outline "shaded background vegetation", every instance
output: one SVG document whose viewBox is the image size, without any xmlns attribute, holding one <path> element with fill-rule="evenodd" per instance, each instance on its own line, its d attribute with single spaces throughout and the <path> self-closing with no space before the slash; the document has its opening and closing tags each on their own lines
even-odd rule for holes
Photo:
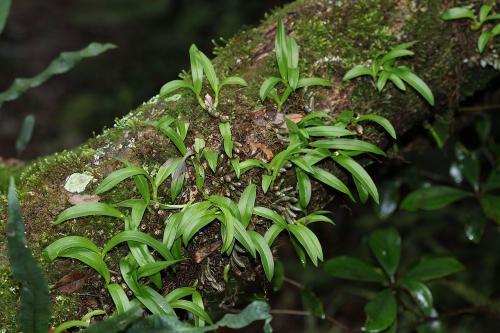
<svg viewBox="0 0 500 333">
<path fill-rule="evenodd" d="M 156 94 L 163 83 L 175 78 L 182 69 L 189 67 L 188 48 L 193 42 L 203 51 L 210 55 L 214 42 L 223 46 L 224 40 L 246 26 L 258 23 L 266 11 L 290 1 L 280 0 L 246 1 L 242 0 L 223 0 L 219 1 L 199 0 L 186 1 L 164 0 L 139 1 L 135 0 L 115 0 L 31 1 L 22 0 L 13 2 L 7 25 L 0 41 L 0 90 L 6 89 L 15 77 L 30 77 L 44 69 L 60 52 L 80 49 L 92 41 L 111 42 L 119 45 L 116 50 L 81 63 L 70 72 L 28 92 L 23 98 L 3 105 L 0 112 L 0 157 L 15 156 L 14 143 L 23 118 L 31 112 L 37 116 L 37 124 L 33 139 L 24 156 L 30 158 L 75 146 L 89 138 L 93 132 L 100 132 L 104 126 L 112 126 L 114 118 L 121 116 Z"/>
</svg>

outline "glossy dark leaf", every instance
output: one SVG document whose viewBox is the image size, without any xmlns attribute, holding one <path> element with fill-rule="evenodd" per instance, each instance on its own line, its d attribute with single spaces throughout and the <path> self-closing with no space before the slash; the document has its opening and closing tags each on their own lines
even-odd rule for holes
<svg viewBox="0 0 500 333">
<path fill-rule="evenodd" d="M 471 195 L 470 193 L 456 188 L 445 186 L 430 186 L 421 188 L 411 193 L 403 199 L 400 208 L 405 210 L 414 211 L 419 209 L 428 210 L 434 210 L 443 208 L 454 202 L 461 200 Z"/>
<path fill-rule="evenodd" d="M 363 261 L 353 257 L 345 256 L 338 256 L 340 257 L 335 257 L 326 261 L 323 267 L 324 271 L 335 277 L 340 278 L 359 281 L 369 282 L 384 283 L 386 279 L 383 273 L 375 267 Z"/>
<path fill-rule="evenodd" d="M 401 239 L 399 234 L 396 229 L 392 228 L 381 229 L 372 233 L 369 238 L 369 245 L 374 255 L 387 274 L 392 277 L 394 276 L 397 270 L 399 263 L 401 251 Z"/>
<path fill-rule="evenodd" d="M 323 305 L 321 301 L 318 297 L 311 289 L 306 288 L 301 291 L 301 297 L 303 309 L 307 311 L 312 315 L 323 319 L 325 316 Z"/>
<path fill-rule="evenodd" d="M 382 332 L 391 326 L 396 319 L 397 313 L 397 303 L 395 298 L 390 289 L 385 289 L 377 294 L 365 307 L 366 320 L 363 329 L 364 331 L 372 333 Z"/>
<path fill-rule="evenodd" d="M 408 270 L 404 277 L 408 278 L 423 281 L 444 277 L 448 275 L 453 274 L 460 271 L 464 269 L 464 267 L 459 261 L 452 257 L 438 257 L 434 258 L 425 258 L 421 259 L 418 263 Z"/>
<path fill-rule="evenodd" d="M 481 206 L 485 215 L 490 219 L 494 221 L 495 223 L 500 224 L 500 196 L 496 195 L 484 195 L 480 200 Z"/>
<path fill-rule="evenodd" d="M 406 279 L 401 282 L 401 284 L 410 294 L 413 298 L 415 302 L 421 310 L 426 316 L 430 316 L 433 308 L 433 297 L 431 292 L 429 288 L 424 284 L 416 280 Z"/>
</svg>

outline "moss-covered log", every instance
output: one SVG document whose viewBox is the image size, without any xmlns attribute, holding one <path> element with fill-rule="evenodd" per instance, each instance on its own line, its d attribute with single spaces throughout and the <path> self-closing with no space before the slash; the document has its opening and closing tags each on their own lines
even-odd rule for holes
<svg viewBox="0 0 500 333">
<path fill-rule="evenodd" d="M 261 103 L 258 97 L 259 87 L 265 78 L 278 72 L 273 51 L 277 17 L 284 17 L 287 29 L 300 45 L 300 71 L 305 76 L 317 76 L 331 80 L 332 87 L 302 89 L 291 95 L 284 108 L 284 114 L 303 115 L 312 111 L 323 111 L 334 117 L 343 111 L 350 110 L 360 114 L 377 114 L 387 117 L 394 124 L 399 137 L 416 133 L 412 129 L 433 118 L 456 108 L 460 99 L 479 90 L 497 74 L 493 67 L 498 67 L 498 49 L 492 45 L 481 55 L 477 52 L 476 43 L 479 32 L 471 32 L 467 22 L 443 22 L 440 16 L 445 7 L 457 5 L 454 1 L 416 1 L 410 0 L 354 1 L 310 0 L 293 3 L 267 17 L 259 26 L 239 33 L 224 46 L 216 47 L 214 63 L 219 77 L 238 74 L 250 84 L 244 88 L 232 86 L 223 90 L 218 111 L 231 122 L 234 140 L 240 144 L 236 153 L 242 161 L 250 157 L 268 160 L 286 146 L 278 138 L 277 131 L 284 126 L 271 101 Z M 96 179 L 83 194 L 92 194 L 99 180 L 122 165 L 115 158 L 122 158 L 154 171 L 170 157 L 178 154 L 173 144 L 154 128 L 143 125 L 143 120 L 154 120 L 167 114 L 181 118 L 190 125 L 186 143 L 191 146 L 196 138 L 203 138 L 213 150 L 222 151 L 217 119 L 202 110 L 191 92 L 183 91 L 179 99 L 163 100 L 156 96 L 117 122 L 115 127 L 107 130 L 78 148 L 41 159 L 28 165 L 17 179 L 28 239 L 36 257 L 42 261 L 52 287 L 53 323 L 76 318 L 92 309 L 102 308 L 112 313 L 111 300 L 104 289 L 103 281 L 89 269 L 75 261 L 64 260 L 48 263 L 41 257 L 42 250 L 53 241 L 65 235 L 82 235 L 91 239 L 99 246 L 124 226 L 114 218 L 87 218 L 69 221 L 56 226 L 51 223 L 61 211 L 82 198 L 63 189 L 66 178 L 73 173 L 87 173 Z M 219 231 L 214 224 L 195 237 L 185 251 L 190 264 L 180 266 L 175 274 L 168 274 L 163 292 L 198 282 L 198 287 L 215 307 L 222 301 L 235 302 L 236 290 L 249 285 L 259 292 L 265 291 L 262 268 L 249 260 L 247 270 L 231 271 L 231 283 L 224 283 L 223 270 L 229 259 L 220 254 L 214 240 Z M 419 41 L 413 48 L 416 56 L 404 58 L 400 62 L 412 68 L 430 86 L 436 97 L 436 107 L 430 107 L 414 90 L 401 91 L 389 84 L 382 93 L 377 92 L 369 77 L 343 83 L 342 78 L 346 71 L 401 43 L 414 40 Z M 2 212 L 0 240 L 0 321 L 7 332 L 14 331 L 18 294 L 17 286 L 12 280 L 6 259 L 4 232 L 5 216 Z M 214 175 L 207 167 L 206 191 L 212 194 L 227 195 L 237 200 L 244 184 L 251 179 L 260 184 L 260 171 L 247 172 L 241 181 L 236 181 L 226 160 Z M 145 231 L 157 236 L 162 233 L 166 211 L 152 210 L 144 216 Z M 377 128 L 367 125 L 357 136 L 386 148 L 391 146 L 391 138 Z M 132 182 L 126 183 L 100 197 L 102 202 L 116 202 L 136 195 Z M 63 288 L 53 287 L 56 281 L 74 272 L 81 272 L 78 290 L 66 294 Z M 177 204 L 203 197 L 195 188 L 193 170 L 189 170 L 189 176 Z M 314 205 L 321 208 L 337 194 L 321 195 L 325 190 L 315 185 Z M 273 201 L 273 190 L 266 195 L 259 190 L 257 198 L 258 204 L 265 205 Z M 216 282 L 201 284 L 200 276 L 209 271 Z M 294 185 L 294 172 L 284 174 L 285 184 Z M 159 194 L 168 199 L 169 194 L 166 186 Z M 110 263 L 110 269 L 117 270 L 117 261 Z M 390 163 L 390 159 L 376 162 Z M 3 196 L 1 205 L 6 206 Z"/>
</svg>

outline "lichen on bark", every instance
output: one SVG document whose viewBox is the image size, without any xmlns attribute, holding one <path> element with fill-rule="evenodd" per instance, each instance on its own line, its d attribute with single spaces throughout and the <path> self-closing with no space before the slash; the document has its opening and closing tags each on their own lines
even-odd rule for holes
<svg viewBox="0 0 500 333">
<path fill-rule="evenodd" d="M 361 114 L 372 113 L 382 115 L 391 120 L 400 136 L 421 125 L 424 120 L 431 120 L 435 113 L 454 108 L 462 97 L 482 88 L 496 73 L 491 67 L 482 68 L 475 47 L 477 33 L 470 32 L 465 23 L 445 23 L 439 18 L 444 6 L 438 1 L 387 0 L 351 1 L 312 0 L 294 2 L 268 16 L 259 26 L 239 33 L 224 46 L 216 48 L 215 67 L 219 76 L 240 75 L 250 84 L 247 88 L 231 87 L 223 90 L 218 111 L 230 119 L 235 141 L 241 143 L 240 154 L 242 160 L 254 154 L 265 160 L 285 147 L 275 134 L 283 125 L 277 121 L 275 105 L 268 101 L 261 103 L 258 98 L 259 86 L 265 78 L 277 72 L 273 51 L 276 22 L 279 17 L 284 17 L 288 32 L 296 39 L 300 47 L 300 69 L 304 76 L 318 76 L 331 80 L 332 88 L 310 88 L 291 94 L 283 113 L 301 115 L 311 111 L 323 111 L 335 116 L 348 109 Z M 103 283 L 93 272 L 77 262 L 66 259 L 48 263 L 41 255 L 44 248 L 56 239 L 68 235 L 79 235 L 87 237 L 100 246 L 123 226 L 112 218 L 83 218 L 56 226 L 51 223 L 61 211 L 69 206 L 72 194 L 64 190 L 65 178 L 74 173 L 86 173 L 99 180 L 120 166 L 117 156 L 154 171 L 169 157 L 176 155 L 175 147 L 158 131 L 143 124 L 143 120 L 154 120 L 166 114 L 181 118 L 191 124 L 185 144 L 191 145 L 196 137 L 205 139 L 212 149 L 222 151 L 217 119 L 205 113 L 189 93 L 182 91 L 180 99 L 165 101 L 156 96 L 117 122 L 115 126 L 78 148 L 34 161 L 25 167 L 18 179 L 18 186 L 29 243 L 36 258 L 40 260 L 52 285 L 64 275 L 77 271 L 84 271 L 89 277 L 82 292 L 66 295 L 52 288 L 53 324 L 79 317 L 90 309 L 104 308 L 111 313 L 111 300 L 103 289 Z M 215 226 L 206 229 L 188 246 L 187 255 L 192 259 L 203 251 L 211 251 L 202 260 L 179 270 L 175 276 L 170 275 L 164 291 L 195 282 L 207 267 L 222 287 L 201 286 L 214 312 L 222 301 L 236 302 L 236 291 L 245 286 L 264 293 L 266 288 L 260 266 L 248 258 L 249 270 L 225 285 L 221 271 L 229 259 L 220 255 L 210 240 L 219 232 Z M 397 44 L 417 39 L 415 55 L 400 62 L 413 68 L 429 85 L 437 98 L 437 108 L 432 108 L 413 90 L 402 92 L 389 85 L 382 93 L 378 93 L 369 79 L 362 78 L 347 83 L 342 81 L 343 74 L 354 65 L 361 64 Z M 0 312 L 0 322 L 7 324 L 6 331 L 15 331 L 15 319 L 18 300 L 16 285 L 11 279 L 4 249 L 5 210 L 2 208 L 0 228 L 0 305 L 5 311 Z M 228 168 L 213 176 L 209 171 L 206 186 L 210 193 L 226 195 Z M 376 127 L 367 125 L 360 138 L 387 148 L 392 141 Z M 102 202 L 115 202 L 137 194 L 130 182 L 101 197 Z M 156 211 L 145 216 L 146 231 L 154 234 L 163 229 L 164 216 Z M 201 194 L 195 194 L 194 179 L 188 179 L 182 198 L 199 198 Z M 316 186 L 315 205 L 319 207 L 330 201 L 323 188 Z M 258 204 L 269 204 L 273 199 L 259 191 Z M 483 56 L 493 59 L 499 50 L 490 47 Z M 114 253 L 109 267 L 115 268 L 120 253 Z M 285 182 L 294 185 L 293 173 L 286 173 Z M 97 184 L 91 183 L 83 194 L 91 194 Z M 254 172 L 245 176 L 241 183 L 261 174 Z M 5 208 L 5 198 L 1 198 L 0 207 Z M 343 178 L 342 171 L 333 169 Z M 228 193 L 236 200 L 239 195 Z"/>
</svg>

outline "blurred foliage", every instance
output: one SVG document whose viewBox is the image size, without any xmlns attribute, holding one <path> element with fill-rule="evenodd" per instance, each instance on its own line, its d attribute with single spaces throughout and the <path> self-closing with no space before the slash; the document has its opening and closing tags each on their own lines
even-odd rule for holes
<svg viewBox="0 0 500 333">
<path fill-rule="evenodd" d="M 210 1 L 206 0 L 181 1 L 167 0 L 139 1 L 135 0 L 111 1 L 86 0 L 35 2 L 20 0 L 12 4 L 11 12 L 0 42 L 0 61 L 4 64 L 0 69 L 0 90 L 5 90 L 15 77 L 29 77 L 41 71 L 60 51 L 77 49 L 91 41 L 110 41 L 119 47 L 110 55 L 103 55 L 98 59 L 81 64 L 63 79 L 55 79 L 43 86 L 27 93 L 23 99 L 4 106 L 0 115 L 0 157 L 15 156 L 14 143 L 24 116 L 34 113 L 38 120 L 33 139 L 34 144 L 29 146 L 25 154 L 27 158 L 75 146 L 106 126 L 112 126 L 114 118 L 122 116 L 155 94 L 163 83 L 177 77 L 180 69 L 189 67 L 188 60 L 185 56 L 190 44 L 194 43 L 210 57 L 214 39 L 220 45 L 224 45 L 224 38 L 228 38 L 247 25 L 257 24 L 265 12 L 288 0 L 249 1 L 237 0 Z"/>
</svg>

